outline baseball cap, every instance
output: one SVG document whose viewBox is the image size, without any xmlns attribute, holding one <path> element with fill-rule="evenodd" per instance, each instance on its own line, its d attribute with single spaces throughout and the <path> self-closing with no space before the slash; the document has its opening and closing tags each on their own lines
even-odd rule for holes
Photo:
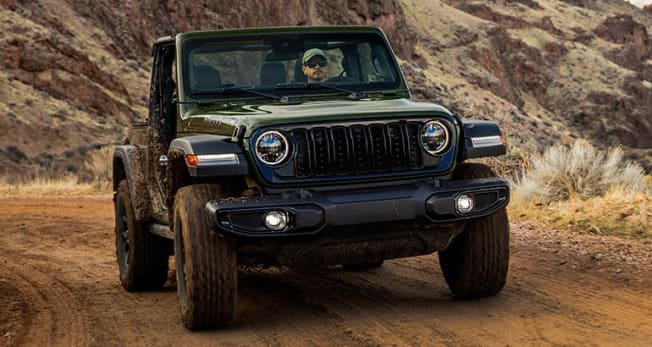
<svg viewBox="0 0 652 347">
<path fill-rule="evenodd" d="M 315 48 L 313 48 L 306 51 L 305 52 L 303 56 L 302 63 L 303 64 L 305 63 L 312 58 L 316 56 L 321 56 L 325 58 L 326 58 L 325 54 L 324 53 L 321 49 Z"/>
</svg>

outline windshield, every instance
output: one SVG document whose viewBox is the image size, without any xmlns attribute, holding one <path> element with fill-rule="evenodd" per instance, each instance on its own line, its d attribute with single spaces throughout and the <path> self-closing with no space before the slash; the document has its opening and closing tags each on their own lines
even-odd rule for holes
<svg viewBox="0 0 652 347">
<path fill-rule="evenodd" d="M 297 34 L 284 33 L 222 38 L 200 38 L 186 40 L 183 45 L 183 70 L 184 88 L 187 94 L 194 98 L 216 98 L 233 97 L 233 92 L 244 89 L 250 92 L 240 93 L 241 97 L 262 97 L 249 91 L 261 91 L 280 96 L 323 93 L 337 93 L 342 90 L 361 92 L 398 88 L 401 82 L 399 72 L 382 36 L 371 33 L 329 34 L 325 33 Z M 308 88 L 315 84 L 340 87 L 340 89 L 326 88 Z"/>
</svg>

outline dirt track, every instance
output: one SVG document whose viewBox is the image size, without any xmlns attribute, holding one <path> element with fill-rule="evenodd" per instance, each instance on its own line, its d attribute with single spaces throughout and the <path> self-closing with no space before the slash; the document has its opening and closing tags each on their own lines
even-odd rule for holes
<svg viewBox="0 0 652 347">
<path fill-rule="evenodd" d="M 113 211 L 110 198 L 0 198 L 0 345 L 262 345 L 642 345 L 652 341 L 652 243 L 648 241 L 630 241 L 591 235 L 572 235 L 520 225 L 512 225 L 512 256 L 508 284 L 497 297 L 465 302 L 452 300 L 438 267 L 436 255 L 388 261 L 382 268 L 366 272 L 347 272 L 337 268 L 308 271 L 273 269 L 240 272 L 238 305 L 235 324 L 229 330 L 194 333 L 182 328 L 174 283 L 168 283 L 162 292 L 128 293 L 120 288 L 114 254 Z"/>
</svg>

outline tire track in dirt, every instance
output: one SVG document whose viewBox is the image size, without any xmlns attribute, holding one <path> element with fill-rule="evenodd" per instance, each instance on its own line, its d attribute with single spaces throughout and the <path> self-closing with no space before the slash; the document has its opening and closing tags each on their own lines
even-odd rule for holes
<svg viewBox="0 0 652 347">
<path fill-rule="evenodd" d="M 23 209 L 8 211 L 0 223 L 0 235 L 4 242 L 0 247 L 0 275 L 12 283 L 21 293 L 22 299 L 26 306 L 24 314 L 26 318 L 19 342 L 28 345 L 58 345 L 67 346 L 90 345 L 110 337 L 113 343 L 120 343 L 119 335 L 111 329 L 112 323 L 100 321 L 92 303 L 89 299 L 94 293 L 93 283 L 106 278 L 102 262 L 95 256 L 99 254 L 96 249 L 91 252 L 83 248 L 95 239 L 97 234 L 104 234 L 104 229 L 88 222 L 97 220 L 97 215 L 78 216 L 78 211 L 83 205 L 76 204 L 68 207 L 69 213 L 61 214 L 58 205 L 51 200 L 49 204 L 39 199 L 31 199 Z"/>
<path fill-rule="evenodd" d="M 615 343 L 626 341 L 633 343 L 647 339 L 652 331 L 652 323 L 648 320 L 652 315 L 652 301 L 641 301 L 641 297 L 646 295 L 646 291 L 638 291 L 616 285 L 597 276 L 580 272 L 551 270 L 538 264 L 535 259 L 513 256 L 511 261 L 519 266 L 511 266 L 509 282 L 503 292 L 494 299 L 465 302 L 461 306 L 472 305 L 482 312 L 498 312 L 505 306 L 516 306 L 524 309 L 520 314 L 524 318 L 535 316 L 552 316 L 550 325 L 574 331 L 579 336 L 586 336 L 585 332 L 597 329 L 596 333 L 587 336 Z M 398 272 L 399 277 L 410 279 L 424 273 L 440 275 L 438 271 L 429 270 L 424 272 L 424 269 L 433 269 L 437 267 L 436 255 L 395 261 L 396 266 L 407 271 Z M 639 322 L 638 329 L 631 331 L 630 321 Z M 431 258 L 432 265 L 424 267 L 424 259 Z M 538 320 L 537 325 L 546 326 L 546 321 Z M 591 340 L 579 339 L 578 343 L 585 343 Z M 417 267 L 411 264 L 418 261 Z"/>
<path fill-rule="evenodd" d="M 353 334 L 361 337 L 364 344 L 415 345 L 440 344 L 455 341 L 464 344 L 468 342 L 453 331 L 441 328 L 440 324 L 432 317 L 419 316 L 417 312 L 408 306 L 416 299 L 424 305 L 435 305 L 443 299 L 427 288 L 416 295 L 404 293 L 395 286 L 385 286 L 381 284 L 396 283 L 391 276 L 377 276 L 385 270 L 381 268 L 369 271 L 353 273 L 337 269 L 316 271 L 302 271 L 291 279 L 303 284 L 304 288 L 317 304 L 340 317 Z"/>
<path fill-rule="evenodd" d="M 589 277 L 593 287 L 586 289 L 573 283 L 575 273 L 543 272 L 528 268 L 523 275 L 516 271 L 523 282 L 516 281 L 497 297 L 472 301 L 449 301 L 446 296 L 437 297 L 435 302 L 431 296 L 432 290 L 422 292 L 415 301 L 418 305 L 409 305 L 400 286 L 394 286 L 396 279 L 389 276 L 384 277 L 381 283 L 371 283 L 361 274 L 352 275 L 328 272 L 316 276 L 341 285 L 344 289 L 333 291 L 333 286 L 326 283 L 319 283 L 319 287 L 330 289 L 322 292 L 321 302 L 327 306 L 338 300 L 349 300 L 355 304 L 368 303 L 360 307 L 346 307 L 355 314 L 356 309 L 374 314 L 377 322 L 387 315 L 394 325 L 391 330 L 400 336 L 401 331 L 418 332 L 421 323 L 413 323 L 405 330 L 395 323 L 404 321 L 403 312 L 407 312 L 414 322 L 426 322 L 435 320 L 435 324 L 424 328 L 436 331 L 438 336 L 445 336 L 447 342 L 454 341 L 464 344 L 484 343 L 488 337 L 504 341 L 505 335 L 499 330 L 484 328 L 480 325 L 464 329 L 468 324 L 456 324 L 462 321 L 478 321 L 484 314 L 491 318 L 500 318 L 500 312 L 505 312 L 505 307 L 517 307 L 517 311 L 511 313 L 513 322 L 523 322 L 536 321 L 531 325 L 526 324 L 528 332 L 536 332 L 537 340 L 558 343 L 573 341 L 578 344 L 585 344 L 594 341 L 635 343 L 649 339 L 651 331 L 649 320 L 652 313 L 649 309 L 649 303 L 637 304 L 643 294 L 624 289 L 625 296 L 604 295 L 603 290 L 610 285 L 602 279 Z M 514 343 L 526 343 L 531 340 L 529 336 L 523 336 Z M 554 336 L 548 336 L 551 330 L 561 330 Z M 354 295 L 341 294 L 350 288 Z M 487 326 L 496 325 L 495 322 L 486 322 Z M 437 312 L 441 310 L 442 316 L 437 319 Z M 632 324 L 642 330 L 632 330 Z M 526 260 L 519 260 L 526 265 L 530 263 Z M 400 260 L 393 263 L 405 262 L 411 260 Z M 410 341 L 421 344 L 427 341 Z M 374 332 L 373 327 L 363 327 Z M 384 268 L 391 269 L 391 263 Z M 428 336 L 419 332 L 418 336 Z M 530 291 L 527 287 L 536 288 Z M 382 273 L 384 269 L 375 271 Z M 637 298 L 633 302 L 629 298 Z M 617 293 L 623 292 L 620 288 Z"/>
<path fill-rule="evenodd" d="M 15 344 L 21 341 L 24 331 L 23 327 L 26 325 L 28 317 L 26 313 L 27 309 L 23 295 L 11 282 L 0 273 L 0 345 L 8 345 Z"/>
<path fill-rule="evenodd" d="M 555 302 L 558 308 L 557 313 L 551 321 L 562 326 L 566 329 L 574 329 L 580 336 L 585 335 L 588 339 L 582 342 L 594 340 L 616 344 L 627 343 L 635 344 L 648 338 L 652 332 L 652 309 L 649 302 L 640 298 L 646 294 L 618 286 L 590 274 L 543 271 L 529 268 L 527 276 L 514 284 L 516 288 L 524 289 L 525 297 L 532 297 L 535 301 L 539 298 L 547 298 Z M 632 329 L 631 323 L 638 324 L 641 329 Z M 591 335 L 586 335 L 587 331 L 591 331 Z"/>
<path fill-rule="evenodd" d="M 245 273 L 240 275 L 240 286 L 239 309 L 241 313 L 237 318 L 237 325 L 244 324 L 258 333 L 259 339 L 269 345 L 326 345 L 336 340 L 346 344 L 354 344 L 356 341 L 336 330 L 323 328 L 334 326 L 338 321 L 338 317 L 329 313 L 306 297 L 301 289 L 287 282 L 287 272 L 283 271 L 268 270 Z"/>
<path fill-rule="evenodd" d="M 27 321 L 23 331 L 18 341 L 27 345 L 35 345 L 50 344 L 54 341 L 61 346 L 82 345 L 89 345 L 93 340 L 90 332 L 81 313 L 83 309 L 82 305 L 78 302 L 73 292 L 54 277 L 28 265 L 11 264 L 4 256 L 5 253 L 3 249 L 3 255 L 0 259 L 4 264 L 1 270 L 0 275 L 11 283 L 21 292 L 23 301 L 25 299 Z"/>
</svg>

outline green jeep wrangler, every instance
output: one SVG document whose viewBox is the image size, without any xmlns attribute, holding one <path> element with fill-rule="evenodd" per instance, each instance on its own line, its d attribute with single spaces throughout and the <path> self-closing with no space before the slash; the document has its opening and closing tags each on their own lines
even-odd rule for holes
<svg viewBox="0 0 652 347">
<path fill-rule="evenodd" d="M 117 257 L 122 286 L 129 291 L 161 288 L 167 280 L 169 256 L 174 255 L 178 293 L 183 323 L 191 330 L 225 326 L 233 319 L 236 303 L 239 265 L 282 265 L 300 267 L 341 264 L 345 270 L 363 270 L 381 266 L 384 260 L 439 252 L 439 260 L 447 284 L 456 298 L 474 298 L 497 294 L 506 282 L 509 253 L 509 226 L 505 208 L 509 199 L 509 181 L 497 177 L 489 167 L 465 160 L 504 154 L 505 146 L 500 129 L 494 122 L 463 119 L 440 105 L 411 101 L 409 90 L 386 36 L 379 28 L 367 26 L 336 26 L 328 27 L 287 27 L 191 32 L 158 39 L 154 44 L 148 120 L 131 126 L 128 144 L 116 147 L 113 159 L 113 179 Z"/>
</svg>

